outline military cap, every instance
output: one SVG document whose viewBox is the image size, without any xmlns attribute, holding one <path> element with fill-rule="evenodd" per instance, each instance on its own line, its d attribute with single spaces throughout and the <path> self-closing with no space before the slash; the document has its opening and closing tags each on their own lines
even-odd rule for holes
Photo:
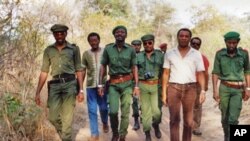
<svg viewBox="0 0 250 141">
<path fill-rule="evenodd" d="M 116 30 L 120 29 L 124 29 L 127 34 L 127 30 L 126 27 L 122 25 L 119 25 L 115 27 L 112 32 L 113 34 L 114 35 L 116 31 Z"/>
<path fill-rule="evenodd" d="M 142 42 L 143 41 L 152 40 L 154 40 L 154 35 L 150 34 L 147 34 L 141 37 Z"/>
<path fill-rule="evenodd" d="M 224 40 L 226 41 L 227 40 L 234 39 L 238 39 L 239 41 L 240 37 L 240 34 L 234 31 L 231 31 L 227 33 L 224 35 Z"/>
<path fill-rule="evenodd" d="M 141 41 L 139 40 L 134 40 L 130 43 L 133 45 L 137 44 L 141 44 Z"/>
<path fill-rule="evenodd" d="M 68 30 L 68 27 L 65 25 L 59 24 L 55 24 L 51 27 L 51 31 L 54 32 L 61 32 L 59 31 L 63 32 Z"/>
</svg>

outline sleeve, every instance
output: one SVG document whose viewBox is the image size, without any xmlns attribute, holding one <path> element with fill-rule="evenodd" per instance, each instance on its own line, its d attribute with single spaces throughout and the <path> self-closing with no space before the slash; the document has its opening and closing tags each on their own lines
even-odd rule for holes
<svg viewBox="0 0 250 141">
<path fill-rule="evenodd" d="M 200 52 L 197 52 L 196 66 L 196 71 L 199 71 L 197 72 L 201 71 L 205 71 L 205 69 L 202 56 Z"/>
<path fill-rule="evenodd" d="M 171 69 L 170 68 L 170 63 L 169 52 L 167 52 L 166 54 L 165 52 L 163 63 L 163 68 Z"/>
<path fill-rule="evenodd" d="M 209 66 L 209 62 L 206 56 L 202 55 L 203 61 L 204 66 L 206 71 L 208 70 Z"/>
<path fill-rule="evenodd" d="M 75 64 L 75 69 L 76 71 L 80 71 L 83 70 L 82 64 L 81 63 L 81 59 L 80 50 L 78 46 L 75 46 L 76 51 L 75 52 L 74 58 L 75 62 L 74 60 Z"/>
<path fill-rule="evenodd" d="M 51 62 L 50 61 L 47 49 L 45 49 L 43 56 L 43 60 L 41 70 L 43 72 L 47 72 L 48 74 L 49 71 Z"/>
<path fill-rule="evenodd" d="M 138 64 L 137 63 L 136 53 L 134 49 L 132 49 L 131 59 L 132 57 L 131 62 L 132 67 L 133 66 Z"/>
<path fill-rule="evenodd" d="M 82 65 L 83 69 L 86 69 L 88 64 L 87 63 L 87 51 L 85 51 L 82 56 Z"/>
<path fill-rule="evenodd" d="M 107 49 L 107 47 L 105 47 L 103 53 L 101 61 L 102 66 L 103 65 L 107 65 L 109 62 L 108 54 Z"/>
<path fill-rule="evenodd" d="M 247 51 L 245 56 L 247 57 L 245 57 L 244 66 L 244 73 L 246 74 L 250 74 L 250 66 L 249 55 Z"/>
<path fill-rule="evenodd" d="M 216 74 L 220 75 L 221 73 L 220 64 L 219 57 L 219 53 L 217 52 L 215 56 L 213 69 L 212 72 L 212 74 Z"/>
</svg>

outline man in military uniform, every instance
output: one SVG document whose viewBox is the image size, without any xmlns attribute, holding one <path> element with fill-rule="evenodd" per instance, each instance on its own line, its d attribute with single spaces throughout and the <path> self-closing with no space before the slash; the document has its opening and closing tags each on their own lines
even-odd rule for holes
<svg viewBox="0 0 250 141">
<path fill-rule="evenodd" d="M 140 129 L 139 116 L 139 112 L 140 108 L 139 104 L 138 97 L 133 97 L 132 110 L 133 108 L 133 115 L 132 115 L 134 118 L 134 123 L 135 121 L 133 128 L 133 130 L 137 130 Z M 132 46 L 135 50 L 137 55 L 140 53 L 141 45 L 142 44 L 141 40 L 133 40 L 131 43 Z"/>
<path fill-rule="evenodd" d="M 51 32 L 52 30 L 56 42 L 45 49 L 43 57 L 43 61 L 41 71 L 37 88 L 35 100 L 38 105 L 42 104 L 41 103 L 40 98 L 40 92 L 47 78 L 49 71 L 50 66 L 51 69 L 52 80 L 48 82 L 48 100 L 47 104 L 49 109 L 49 117 L 48 117 L 51 122 L 55 127 L 60 136 L 63 141 L 71 141 L 71 126 L 73 119 L 73 115 L 76 97 L 76 95 L 79 102 L 82 102 L 84 98 L 83 94 L 82 85 L 82 72 L 80 52 L 79 47 L 76 46 L 66 41 L 68 27 L 60 24 L 56 24 L 51 27 Z M 79 92 L 77 91 L 77 80 L 79 85 Z M 77 77 L 76 81 L 75 73 Z"/>
<path fill-rule="evenodd" d="M 220 50 L 216 53 L 214 63 L 214 67 L 212 72 L 213 92 L 213 97 L 215 101 L 219 103 L 219 105 L 221 112 L 221 121 L 224 132 L 224 140 L 229 141 L 229 136 L 230 138 L 229 131 L 229 125 L 237 125 L 240 114 L 242 107 L 242 98 L 246 101 L 250 95 L 250 70 L 249 57 L 248 52 L 242 49 L 243 48 L 238 48 L 238 44 L 240 40 L 240 34 L 236 32 L 232 31 L 224 34 L 224 40 L 227 47 Z M 219 88 L 217 88 L 218 80 L 221 80 Z M 245 82 L 246 89 L 243 87 Z M 242 92 L 244 94 L 242 97 Z"/>
<path fill-rule="evenodd" d="M 110 84 L 108 91 L 108 94 L 110 113 L 109 112 L 110 118 L 110 122 L 113 134 L 112 141 L 117 141 L 120 137 L 120 141 L 124 141 L 127 134 L 127 130 L 129 122 L 129 116 L 131 100 L 131 94 L 135 95 L 139 95 L 138 79 L 138 75 L 136 63 L 136 54 L 134 49 L 129 45 L 124 42 L 127 36 L 127 31 L 126 27 L 122 26 L 118 26 L 113 29 L 113 34 L 115 38 L 115 43 L 108 44 L 105 48 L 103 54 L 101 63 L 100 74 L 99 83 L 98 87 L 99 87 L 98 91 L 99 95 L 103 95 L 103 86 L 100 82 L 102 82 L 106 66 L 109 66 Z M 119 132 L 118 131 L 119 123 L 118 116 L 119 106 L 119 102 L 121 102 L 120 107 L 121 105 L 121 120 Z M 135 79 L 133 84 L 132 79 Z"/>
<path fill-rule="evenodd" d="M 144 51 L 143 51 L 137 55 L 137 62 L 139 78 L 139 85 L 141 93 L 140 96 L 142 114 L 142 118 L 143 130 L 145 133 L 146 137 L 146 141 L 151 141 L 151 137 L 150 132 L 151 126 L 152 124 L 155 130 L 155 135 L 158 139 L 161 138 L 161 133 L 159 127 L 159 125 L 161 117 L 161 113 L 158 104 L 159 99 L 158 98 L 158 93 L 159 87 L 158 87 L 161 77 L 163 61 L 164 55 L 160 52 L 162 51 L 156 50 L 154 48 L 154 35 L 150 34 L 148 34 L 141 37 L 142 42 L 144 47 Z"/>
<path fill-rule="evenodd" d="M 132 46 L 135 50 L 137 54 L 140 53 L 141 48 L 141 44 L 142 44 L 140 40 L 133 40 L 131 43 Z"/>
</svg>

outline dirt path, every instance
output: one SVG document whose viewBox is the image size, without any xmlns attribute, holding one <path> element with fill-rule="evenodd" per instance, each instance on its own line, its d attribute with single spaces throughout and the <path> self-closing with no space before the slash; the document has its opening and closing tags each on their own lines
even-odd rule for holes
<svg viewBox="0 0 250 141">
<path fill-rule="evenodd" d="M 223 132 L 220 121 L 220 112 L 218 108 L 218 106 L 214 106 L 217 104 L 213 101 L 211 92 L 210 90 L 207 94 L 207 98 L 204 104 L 203 105 L 203 112 L 202 123 L 201 128 L 203 132 L 202 136 L 198 137 L 193 135 L 192 137 L 192 141 L 222 141 L 223 139 Z M 89 120 L 88 118 L 86 102 L 81 104 L 77 104 L 76 108 L 75 121 L 73 126 L 74 128 L 74 133 L 75 141 L 87 141 L 87 137 L 91 136 L 90 135 L 89 126 Z M 151 135 L 153 139 L 153 141 L 168 141 L 170 140 L 169 135 L 170 137 L 169 126 L 169 112 L 167 107 L 163 107 L 163 120 L 161 124 L 160 123 L 160 128 L 162 132 L 162 138 L 160 139 L 155 138 L 153 128 L 151 131 Z M 128 135 L 126 136 L 126 140 L 129 141 L 142 141 L 146 138 L 142 130 L 142 126 L 141 124 L 141 129 L 137 131 L 132 130 L 133 123 L 133 119 L 130 115 L 130 122 L 128 130 Z M 243 109 L 241 113 L 240 122 L 240 124 L 250 124 L 250 112 L 249 107 L 250 103 L 249 101 L 243 103 Z M 110 141 L 112 136 L 112 132 L 106 133 L 102 133 L 102 130 L 99 130 L 100 131 L 100 137 L 101 141 Z M 102 126 L 100 122 L 100 117 L 99 119 L 99 129 L 101 129 Z M 180 132 L 182 132 L 182 121 L 181 124 L 181 128 Z"/>
</svg>

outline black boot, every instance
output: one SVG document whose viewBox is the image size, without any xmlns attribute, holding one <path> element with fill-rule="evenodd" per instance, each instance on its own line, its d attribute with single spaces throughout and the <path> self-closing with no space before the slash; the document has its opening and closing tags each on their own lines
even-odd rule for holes
<svg viewBox="0 0 250 141">
<path fill-rule="evenodd" d="M 151 138 L 150 131 L 146 131 L 145 133 L 146 137 L 145 141 L 151 141 Z"/>
<path fill-rule="evenodd" d="M 162 135 L 160 129 L 159 128 L 159 124 L 155 124 L 153 125 L 155 132 L 155 136 L 159 139 L 160 139 Z"/>
<path fill-rule="evenodd" d="M 119 139 L 119 135 L 113 134 L 111 141 L 118 141 Z"/>
<path fill-rule="evenodd" d="M 137 130 L 140 129 L 140 124 L 138 118 L 139 117 L 134 117 L 134 121 L 135 121 L 133 128 L 133 130 Z"/>
</svg>

